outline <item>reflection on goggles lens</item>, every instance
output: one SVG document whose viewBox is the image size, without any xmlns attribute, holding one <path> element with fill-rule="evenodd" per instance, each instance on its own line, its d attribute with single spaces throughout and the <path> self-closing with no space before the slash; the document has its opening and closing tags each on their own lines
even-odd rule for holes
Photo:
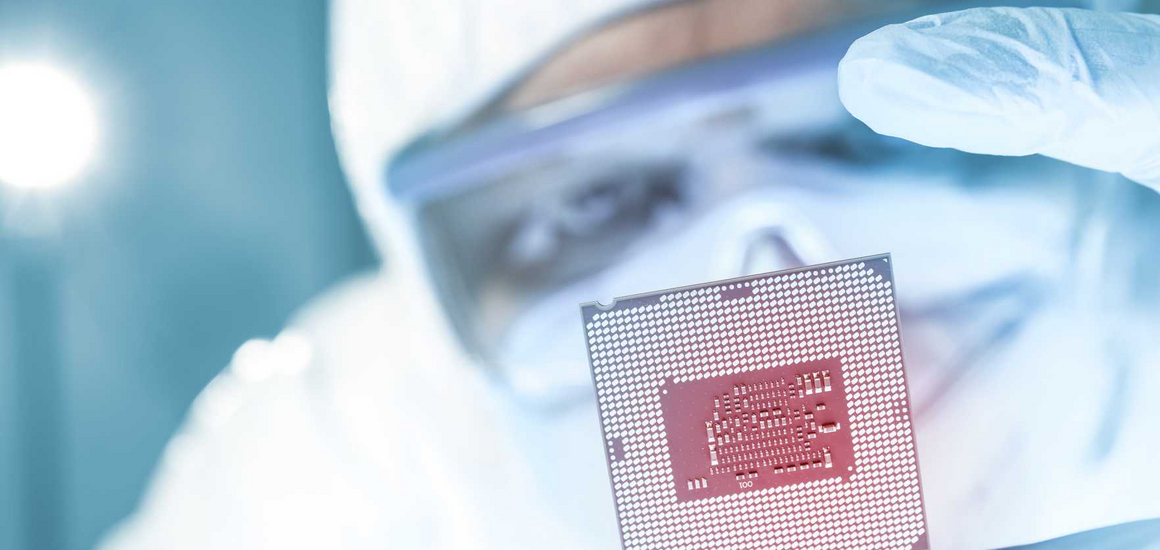
<svg viewBox="0 0 1160 550">
<path fill-rule="evenodd" d="M 688 190 L 679 165 L 658 164 L 654 166 L 624 166 L 585 180 L 554 197 L 550 195 L 525 207 L 523 215 L 507 222 L 507 229 L 501 229 L 502 248 L 499 271 L 506 272 L 514 281 L 526 284 L 564 282 L 591 272 L 625 245 L 624 241 L 647 230 L 660 216 L 671 215 L 677 210 L 689 207 Z"/>
</svg>

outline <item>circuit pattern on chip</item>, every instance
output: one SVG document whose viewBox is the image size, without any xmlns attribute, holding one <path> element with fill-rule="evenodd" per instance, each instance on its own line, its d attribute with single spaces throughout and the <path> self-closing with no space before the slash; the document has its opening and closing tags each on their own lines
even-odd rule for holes
<svg viewBox="0 0 1160 550">
<path fill-rule="evenodd" d="M 890 257 L 883 255 L 621 298 L 608 307 L 593 302 L 582 306 L 590 362 L 597 394 L 608 465 L 622 541 L 625 550 L 744 548 L 801 549 L 927 549 L 928 538 L 894 296 Z"/>
</svg>

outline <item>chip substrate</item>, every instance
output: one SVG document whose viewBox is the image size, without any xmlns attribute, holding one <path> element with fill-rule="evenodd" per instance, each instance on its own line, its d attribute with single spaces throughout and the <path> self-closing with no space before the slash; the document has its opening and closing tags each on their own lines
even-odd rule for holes
<svg viewBox="0 0 1160 550">
<path fill-rule="evenodd" d="M 609 305 L 590 303 L 581 306 L 621 539 L 625 550 L 668 549 L 928 549 L 928 537 L 889 254 L 619 298 Z"/>
</svg>

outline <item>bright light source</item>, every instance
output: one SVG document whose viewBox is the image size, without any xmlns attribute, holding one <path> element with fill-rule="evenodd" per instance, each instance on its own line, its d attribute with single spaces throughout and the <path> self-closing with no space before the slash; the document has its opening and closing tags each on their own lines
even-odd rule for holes
<svg viewBox="0 0 1160 550">
<path fill-rule="evenodd" d="M 61 185 L 76 177 L 91 159 L 95 151 L 97 138 L 97 121 L 94 107 L 85 90 L 68 75 L 49 65 L 36 63 L 21 63 L 0 66 L 0 182 L 22 188 L 47 188 Z"/>
</svg>

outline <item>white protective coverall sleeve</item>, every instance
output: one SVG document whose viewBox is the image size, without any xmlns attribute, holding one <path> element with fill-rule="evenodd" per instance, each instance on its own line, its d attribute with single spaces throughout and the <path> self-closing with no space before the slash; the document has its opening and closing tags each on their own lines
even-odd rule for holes
<svg viewBox="0 0 1160 550">
<path fill-rule="evenodd" d="M 886 26 L 854 42 L 839 67 L 840 98 L 849 111 L 877 132 L 934 147 L 949 147 L 973 153 L 1000 155 L 1041 154 L 1086 167 L 1115 172 L 1160 190 L 1160 16 L 1065 9 L 981 8 L 922 17 L 903 24 Z"/>
</svg>

